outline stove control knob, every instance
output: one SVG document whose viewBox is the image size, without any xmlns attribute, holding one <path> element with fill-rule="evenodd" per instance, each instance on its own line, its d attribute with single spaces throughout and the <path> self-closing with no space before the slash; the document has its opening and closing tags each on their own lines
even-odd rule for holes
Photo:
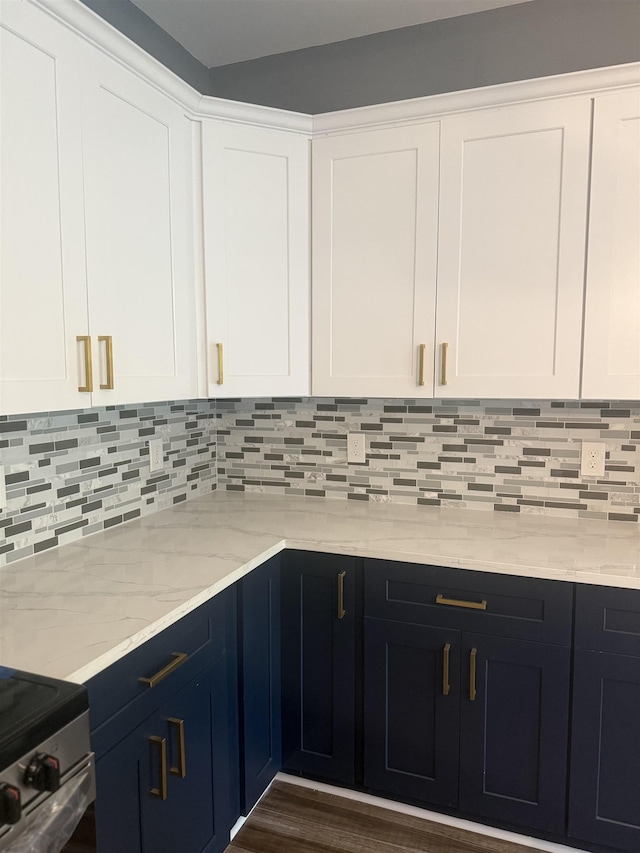
<svg viewBox="0 0 640 853">
<path fill-rule="evenodd" d="M 25 773 L 24 780 L 25 785 L 32 787 L 39 791 L 56 792 L 60 786 L 60 767 L 58 759 L 48 754 L 36 754 L 30 761 Z"/>
<path fill-rule="evenodd" d="M 21 816 L 21 799 L 20 790 L 16 787 L 7 783 L 0 783 L 0 826 L 7 824 L 13 825 L 19 821 Z"/>
</svg>

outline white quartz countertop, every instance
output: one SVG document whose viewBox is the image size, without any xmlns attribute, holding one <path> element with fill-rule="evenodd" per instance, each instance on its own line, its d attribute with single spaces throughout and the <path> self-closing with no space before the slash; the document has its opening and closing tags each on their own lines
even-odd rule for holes
<svg viewBox="0 0 640 853">
<path fill-rule="evenodd" d="M 531 577 L 640 589 L 640 525 L 490 512 L 254 494 L 215 493 L 0 568 L 0 664 L 83 683 L 286 547 L 290 548 L 464 568 Z"/>
</svg>

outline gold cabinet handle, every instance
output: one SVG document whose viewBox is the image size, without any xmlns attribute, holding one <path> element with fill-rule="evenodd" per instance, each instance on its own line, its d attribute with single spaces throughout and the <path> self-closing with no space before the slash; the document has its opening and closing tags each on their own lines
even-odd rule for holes
<svg viewBox="0 0 640 853">
<path fill-rule="evenodd" d="M 150 794 L 165 801 L 167 797 L 167 761 L 166 738 L 162 738 L 154 735 L 149 738 L 152 748 L 155 746 L 159 747 L 160 766 L 159 786 L 150 788 Z"/>
<path fill-rule="evenodd" d="M 425 370 L 425 354 L 426 344 L 419 344 L 419 359 L 418 382 L 418 386 L 425 386 L 424 368 Z"/>
<path fill-rule="evenodd" d="M 105 342 L 106 358 L 106 366 L 107 380 L 105 384 L 100 384 L 100 389 L 109 390 L 114 390 L 113 352 L 112 336 L 106 336 L 98 336 L 98 342 Z"/>
<path fill-rule="evenodd" d="M 338 611 L 337 615 L 339 620 L 343 619 L 346 614 L 346 610 L 344 608 L 344 582 L 346 571 L 341 571 L 338 575 Z"/>
<path fill-rule="evenodd" d="M 91 337 L 87 335 L 76 336 L 76 341 L 82 343 L 84 348 L 84 360 L 85 382 L 85 386 L 79 385 L 78 388 L 78 392 L 92 392 L 93 390 L 92 352 L 91 343 Z"/>
<path fill-rule="evenodd" d="M 178 739 L 178 765 L 169 767 L 169 773 L 183 779 L 186 777 L 186 762 L 185 739 L 184 720 L 176 718 L 168 718 L 168 723 L 176 728 Z"/>
<path fill-rule="evenodd" d="M 470 701 L 475 701 L 476 697 L 476 677 L 477 649 L 472 647 L 470 654 L 470 672 L 469 695 Z"/>
<path fill-rule="evenodd" d="M 447 365 L 448 343 L 443 342 L 441 346 L 441 385 L 447 385 Z"/>
<path fill-rule="evenodd" d="M 224 381 L 224 374 L 223 351 L 223 343 L 217 343 L 216 345 L 218 357 L 218 377 L 217 384 L 222 385 Z"/>
<path fill-rule="evenodd" d="M 449 675 L 450 655 L 450 644 L 448 643 L 444 645 L 443 652 L 443 684 L 442 691 L 445 696 L 449 695 L 450 689 Z"/>
<path fill-rule="evenodd" d="M 188 655 L 185 653 L 172 652 L 173 660 L 162 669 L 152 676 L 150 677 L 139 677 L 138 682 L 152 688 L 177 669 L 188 659 Z"/>
<path fill-rule="evenodd" d="M 483 600 L 479 602 L 445 598 L 442 594 L 438 594 L 435 600 L 437 604 L 442 605 L 462 607 L 464 608 L 481 610 L 485 611 L 487 608 L 487 601 Z"/>
</svg>

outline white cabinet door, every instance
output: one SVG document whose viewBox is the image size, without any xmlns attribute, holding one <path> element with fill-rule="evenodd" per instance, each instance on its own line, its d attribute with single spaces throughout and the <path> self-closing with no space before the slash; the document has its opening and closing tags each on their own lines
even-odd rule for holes
<svg viewBox="0 0 640 853">
<path fill-rule="evenodd" d="M 309 387 L 309 139 L 294 134 L 214 121 L 203 121 L 203 200 L 206 306 L 207 375 L 209 396 L 249 396 L 308 395 Z"/>
<path fill-rule="evenodd" d="M 429 397 L 433 396 L 434 330 L 438 201 L 439 124 L 434 123 L 313 140 L 313 332 L 312 385 L 313 395 L 399 397 Z"/>
<path fill-rule="evenodd" d="M 443 119 L 442 126 L 437 325 L 438 360 L 435 395 L 443 397 L 509 398 L 577 398 L 579 385 L 591 102 L 587 97 L 504 107 Z M 446 385 L 443 381 L 442 348 L 448 343 Z"/>
<path fill-rule="evenodd" d="M 168 98 L 115 63 L 87 49 L 83 105 L 83 153 L 85 193 L 86 257 L 90 326 L 94 348 L 94 406 L 145 400 L 168 400 L 196 395 L 194 314 L 195 298 L 191 228 L 191 160 L 190 124 L 182 109 Z M 113 370 L 107 370 L 107 340 L 100 342 L 98 337 L 111 338 Z"/>
<path fill-rule="evenodd" d="M 77 65 L 73 61 L 73 37 L 66 29 L 27 3 L 3 4 L 0 34 L 1 118 L 0 387 L 0 414 L 74 408 L 89 405 L 90 395 L 77 389 L 84 384 L 82 350 L 75 337 L 87 333 L 83 232 L 81 140 Z"/>
<path fill-rule="evenodd" d="M 582 386 L 582 396 L 587 398 L 640 399 L 640 88 L 615 94 L 596 96 L 595 103 L 585 318 L 585 329 Z"/>
</svg>

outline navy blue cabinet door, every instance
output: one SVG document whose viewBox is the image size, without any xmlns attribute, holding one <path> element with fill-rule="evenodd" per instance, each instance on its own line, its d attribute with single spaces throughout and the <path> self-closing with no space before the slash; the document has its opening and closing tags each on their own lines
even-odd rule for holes
<svg viewBox="0 0 640 853">
<path fill-rule="evenodd" d="M 569 815 L 569 835 L 573 838 L 606 845 L 634 853 L 640 850 L 640 657 L 577 650 L 575 654 L 571 773 Z"/>
<path fill-rule="evenodd" d="M 556 833 L 564 833 L 565 823 L 570 672 L 570 650 L 563 647 L 464 633 L 462 644 L 463 689 L 461 702 L 460 767 L 460 808 L 466 812 L 520 825 Z"/>
<path fill-rule="evenodd" d="M 246 576 L 240 584 L 239 611 L 241 622 L 239 655 L 240 667 L 239 671 L 241 706 L 241 812 L 246 815 L 259 798 L 280 768 L 281 761 L 280 596 L 280 557 L 275 557 Z"/>
<path fill-rule="evenodd" d="M 356 558 L 301 552 L 289 552 L 283 555 L 281 600 L 283 764 L 286 770 L 348 784 L 355 783 L 355 649 L 356 625 L 360 623 L 356 611 L 356 581 L 360 562 Z"/>
<path fill-rule="evenodd" d="M 178 850 L 188 853 L 217 853 L 225 848 L 229 839 L 229 771 L 227 733 L 227 682 L 226 659 L 222 658 L 186 686 L 97 763 L 97 789 L 96 816 L 98 853 L 174 853 Z"/>
<path fill-rule="evenodd" d="M 458 801 L 458 776 L 460 692 L 460 633 L 454 630 L 366 618 L 364 638 L 364 698 L 364 782 L 367 787 L 401 797 L 455 807 Z"/>
</svg>

